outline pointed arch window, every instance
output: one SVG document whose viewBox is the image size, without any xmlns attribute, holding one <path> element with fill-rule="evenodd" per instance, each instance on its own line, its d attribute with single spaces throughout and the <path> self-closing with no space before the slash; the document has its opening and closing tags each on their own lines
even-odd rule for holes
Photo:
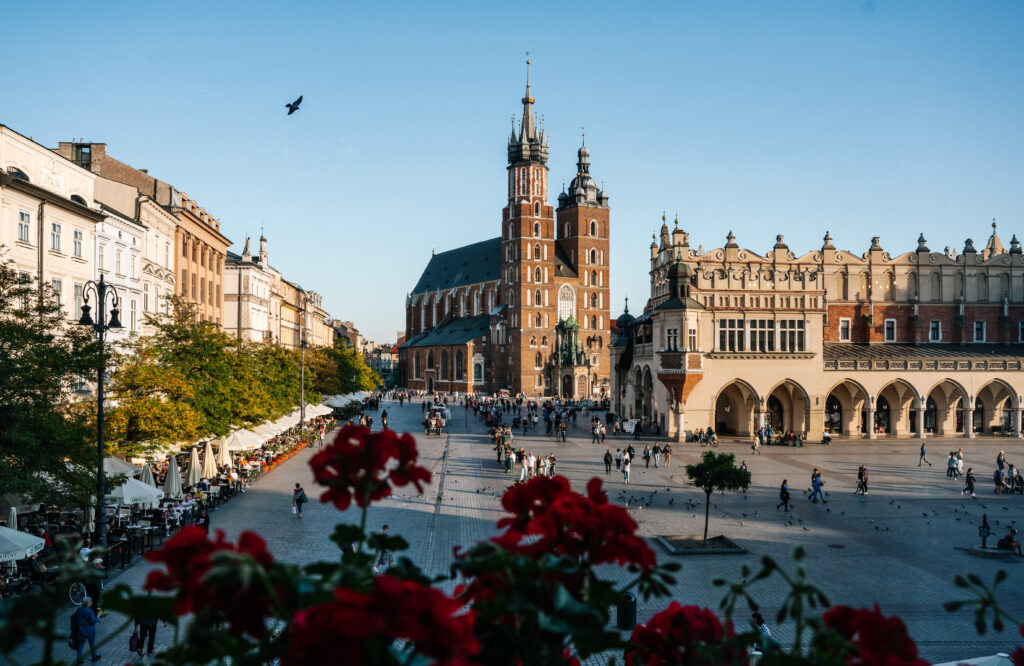
<svg viewBox="0 0 1024 666">
<path fill-rule="evenodd" d="M 535 201 L 534 206 L 534 215 L 539 217 L 541 213 L 540 212 L 540 203 Z"/>
<path fill-rule="evenodd" d="M 540 237 L 541 235 L 541 228 L 539 222 L 535 222 L 537 223 L 534 223 L 534 236 L 536 237 Z M 539 204 L 540 203 L 536 204 L 538 212 L 537 214 L 539 215 Z"/>
<path fill-rule="evenodd" d="M 590 275 L 590 279 L 591 285 L 597 285 L 598 283 L 598 279 L 596 270 L 592 270 Z"/>
<path fill-rule="evenodd" d="M 598 297 L 596 293 L 592 293 L 590 296 L 590 307 L 593 308 L 597 308 L 598 306 Z"/>
<path fill-rule="evenodd" d="M 546 335 L 542 337 L 541 346 L 545 348 L 546 348 L 548 343 Z"/>
<path fill-rule="evenodd" d="M 590 262 L 588 263 L 595 264 L 597 263 L 597 251 L 593 249 L 591 250 L 590 251 Z"/>
<path fill-rule="evenodd" d="M 542 297 L 541 292 L 539 289 L 535 291 L 534 301 L 534 305 L 537 306 L 541 306 L 542 304 Z"/>
<path fill-rule="evenodd" d="M 597 234 L 597 226 L 596 221 L 591 221 L 590 226 L 590 235 L 592 236 L 596 236 Z"/>
<path fill-rule="evenodd" d="M 534 272 L 534 282 L 538 283 L 542 282 L 542 275 L 541 270 L 540 268 L 536 268 Z"/>
<path fill-rule="evenodd" d="M 558 317 L 560 322 L 566 320 L 571 316 L 575 316 L 576 304 L 575 292 L 571 286 L 563 284 L 558 293 Z"/>
<path fill-rule="evenodd" d="M 541 252 L 540 245 L 539 243 L 534 245 L 533 256 L 534 260 L 540 260 L 541 258 Z"/>
<path fill-rule="evenodd" d="M 539 368 L 543 366 L 543 358 L 541 353 L 537 352 L 535 356 L 535 367 Z"/>
<path fill-rule="evenodd" d="M 592 316 L 590 322 L 590 328 L 592 329 L 596 329 L 597 327 L 597 320 L 596 316 Z"/>
<path fill-rule="evenodd" d="M 525 196 L 528 192 L 528 184 L 527 169 L 522 167 L 520 175 L 521 179 L 521 194 Z"/>
<path fill-rule="evenodd" d="M 535 315 L 535 327 L 538 328 L 542 327 L 542 318 L 540 314 Z"/>
<path fill-rule="evenodd" d="M 417 378 L 420 377 L 421 371 L 421 361 L 420 352 L 415 352 L 413 359 L 413 376 Z"/>
</svg>

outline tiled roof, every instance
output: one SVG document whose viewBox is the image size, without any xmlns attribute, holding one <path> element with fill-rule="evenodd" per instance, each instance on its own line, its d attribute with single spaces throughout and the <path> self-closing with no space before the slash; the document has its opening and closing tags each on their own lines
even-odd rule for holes
<svg viewBox="0 0 1024 666">
<path fill-rule="evenodd" d="M 490 330 L 490 315 L 482 315 L 474 317 L 457 318 L 419 335 L 406 342 L 404 348 L 442 345 L 451 345 L 464 344 L 475 338 L 483 336 Z"/>
<path fill-rule="evenodd" d="M 572 264 L 568 256 L 565 252 L 560 244 L 556 242 L 554 246 L 555 248 L 555 277 L 565 277 L 578 278 L 578 273 L 573 269 Z"/>
<path fill-rule="evenodd" d="M 495 280 L 500 277 L 501 254 L 501 238 L 498 237 L 433 255 L 412 292 L 414 294 L 434 291 Z"/>
<path fill-rule="evenodd" d="M 975 359 L 986 360 L 1024 357 L 1024 344 L 970 344 L 962 346 L 953 344 L 931 343 L 918 345 L 883 343 L 871 344 L 823 343 L 823 360 L 877 360 L 900 359 Z"/>
</svg>

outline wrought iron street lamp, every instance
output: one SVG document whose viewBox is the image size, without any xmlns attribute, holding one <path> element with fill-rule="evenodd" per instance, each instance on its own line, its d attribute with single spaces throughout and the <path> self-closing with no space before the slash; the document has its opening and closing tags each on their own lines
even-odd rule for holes
<svg viewBox="0 0 1024 666">
<path fill-rule="evenodd" d="M 100 346 L 99 363 L 97 377 L 97 440 L 98 456 L 96 505 L 95 509 L 97 534 L 95 540 L 97 544 L 106 547 L 107 543 L 105 507 L 104 446 L 104 379 L 106 371 L 105 354 L 105 335 L 107 330 L 123 328 L 119 319 L 119 297 L 115 288 L 105 282 L 102 273 L 98 282 L 89 280 L 83 287 L 83 302 L 79 324 L 92 327 L 96 333 Z M 97 317 L 95 322 L 90 313 L 89 296 L 90 292 L 96 296 Z M 109 320 L 107 319 L 106 306 L 108 296 L 110 296 L 111 306 Z"/>
<path fill-rule="evenodd" d="M 301 352 L 301 370 L 300 393 L 300 423 L 299 436 L 300 438 L 304 435 L 305 421 L 305 356 L 307 348 L 307 342 L 304 334 L 300 344 Z"/>
</svg>

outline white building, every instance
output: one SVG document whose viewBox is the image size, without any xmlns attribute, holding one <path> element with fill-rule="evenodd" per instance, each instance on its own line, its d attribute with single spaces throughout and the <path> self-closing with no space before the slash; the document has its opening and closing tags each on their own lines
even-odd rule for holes
<svg viewBox="0 0 1024 666">
<path fill-rule="evenodd" d="M 108 332 L 111 341 L 121 341 L 134 334 L 140 333 L 142 320 L 142 283 L 141 278 L 142 250 L 145 240 L 145 227 L 101 202 L 100 207 L 107 216 L 97 225 L 97 279 L 101 274 L 107 283 L 115 287 L 119 300 L 122 329 Z"/>
<path fill-rule="evenodd" d="M 45 147 L 5 126 L 0 125 L 0 260 L 12 260 L 20 273 L 52 288 L 70 320 L 78 320 L 84 284 L 96 277 L 96 227 L 106 216 L 93 204 L 96 175 L 57 155 Z"/>
<path fill-rule="evenodd" d="M 144 335 L 153 334 L 154 328 L 146 323 L 146 316 L 170 312 L 170 304 L 166 297 L 174 294 L 175 279 L 173 250 L 175 234 L 175 217 L 150 197 L 140 193 L 136 187 L 98 176 L 96 183 L 95 199 L 106 209 L 117 211 L 122 219 L 130 222 L 131 233 L 136 234 L 140 228 L 143 234 L 139 244 L 131 247 L 131 255 L 139 258 L 132 266 L 130 259 L 128 269 L 138 268 L 138 278 L 130 277 L 124 287 L 132 294 L 126 300 L 122 322 L 127 329 L 131 321 L 131 300 L 136 300 L 136 325 L 130 329 Z M 109 272 L 109 258 L 114 262 L 115 274 L 117 258 L 116 254 L 111 257 L 104 256 L 104 265 Z M 116 244 L 112 238 L 100 241 L 104 248 Z M 112 280 L 108 271 L 104 279 Z M 121 233 L 128 233 L 122 228 Z"/>
<path fill-rule="evenodd" d="M 259 255 L 254 259 L 250 249 L 250 241 L 247 237 L 241 256 L 228 251 L 225 266 L 224 289 L 224 329 L 226 333 L 246 342 L 277 342 L 272 325 L 272 288 L 276 272 L 269 265 L 265 239 L 261 238 Z"/>
</svg>

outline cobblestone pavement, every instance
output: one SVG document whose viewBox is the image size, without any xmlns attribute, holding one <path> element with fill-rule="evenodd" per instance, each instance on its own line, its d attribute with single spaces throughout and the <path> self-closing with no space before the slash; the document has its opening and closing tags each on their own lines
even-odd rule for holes
<svg viewBox="0 0 1024 666">
<path fill-rule="evenodd" d="M 940 603 L 962 596 L 951 582 L 956 573 L 975 572 L 989 582 L 1000 567 L 1009 570 L 1002 600 L 1013 615 L 1024 618 L 1024 599 L 1006 593 L 1020 589 L 1024 570 L 1017 562 L 998 562 L 970 557 L 964 549 L 978 543 L 977 528 L 985 512 L 998 538 L 1009 524 L 1024 524 L 1024 496 L 993 495 L 990 477 L 998 451 L 1004 449 L 1010 462 L 1024 461 L 1024 446 L 1017 439 L 972 439 L 928 440 L 929 458 L 935 466 L 917 467 L 918 440 L 835 441 L 831 446 L 809 445 L 802 448 L 763 447 L 764 455 L 752 455 L 748 443 L 724 441 L 717 451 L 732 452 L 751 467 L 752 485 L 747 493 L 716 494 L 712 499 L 710 534 L 724 534 L 748 550 L 744 555 L 678 557 L 683 566 L 672 596 L 681 602 L 716 608 L 722 592 L 710 582 L 716 578 L 738 579 L 742 563 L 756 568 L 762 556 L 768 554 L 790 568 L 793 548 L 800 545 L 808 552 L 804 564 L 809 577 L 834 603 L 868 607 L 877 602 L 884 613 L 901 615 L 926 660 L 938 662 L 1010 651 L 1020 641 L 1015 629 L 978 637 L 968 612 L 946 613 Z M 448 574 L 453 546 L 471 544 L 494 535 L 500 508 L 498 496 L 513 479 L 497 466 L 484 425 L 455 406 L 450 436 L 422 436 L 420 404 L 383 403 L 393 428 L 416 433 L 422 463 L 434 472 L 431 486 L 421 497 L 406 488 L 370 509 L 368 527 L 377 531 L 385 523 L 411 543 L 407 554 L 430 574 Z M 582 420 L 563 444 L 543 435 L 517 436 L 515 442 L 538 454 L 556 453 L 558 474 L 565 474 L 580 491 L 591 476 L 604 477 L 611 500 L 630 503 L 643 536 L 703 533 L 704 494 L 687 483 L 683 466 L 698 460 L 703 449 L 694 444 L 673 444 L 672 467 L 646 468 L 638 458 L 628 487 L 614 470 L 606 477 L 602 460 L 605 448 L 625 447 L 627 439 L 608 439 L 604 446 L 593 444 Z M 312 498 L 316 494 L 307 462 L 316 450 L 305 450 L 261 480 L 245 494 L 212 513 L 213 525 L 234 540 L 243 529 L 254 529 L 265 537 L 275 558 L 300 563 L 336 558 L 337 550 L 327 537 L 338 520 L 358 521 L 358 510 L 351 509 L 344 515 L 316 501 L 307 504 L 302 521 L 290 513 L 290 491 L 300 481 Z M 979 479 L 977 500 L 961 496 L 962 483 L 945 478 L 945 452 L 962 446 Z M 780 641 L 792 641 L 792 626 L 775 626 L 772 617 L 787 589 L 775 578 L 760 583 L 752 590 Z M 802 493 L 815 466 L 822 469 L 829 505 L 811 504 Z M 131 661 L 125 632 L 103 648 L 103 663 L 122 664 Z M 789 480 L 793 498 L 791 518 L 776 510 L 778 487 L 783 477 Z M 149 566 L 139 562 L 111 581 L 141 586 Z M 866 463 L 870 472 L 870 495 L 854 495 L 857 467 Z M 668 603 L 665 599 L 639 603 L 639 621 L 644 621 Z M 27 645 L 15 654 L 20 664 L 31 662 L 39 646 Z M 608 566 L 602 573 L 625 584 L 627 572 Z M 120 621 L 110 617 L 101 622 L 101 637 L 112 631 Z M 159 629 L 158 647 L 173 639 L 169 630 Z M 660 558 L 674 558 L 652 542 Z M 736 621 L 745 622 L 748 615 L 741 609 Z"/>
</svg>

